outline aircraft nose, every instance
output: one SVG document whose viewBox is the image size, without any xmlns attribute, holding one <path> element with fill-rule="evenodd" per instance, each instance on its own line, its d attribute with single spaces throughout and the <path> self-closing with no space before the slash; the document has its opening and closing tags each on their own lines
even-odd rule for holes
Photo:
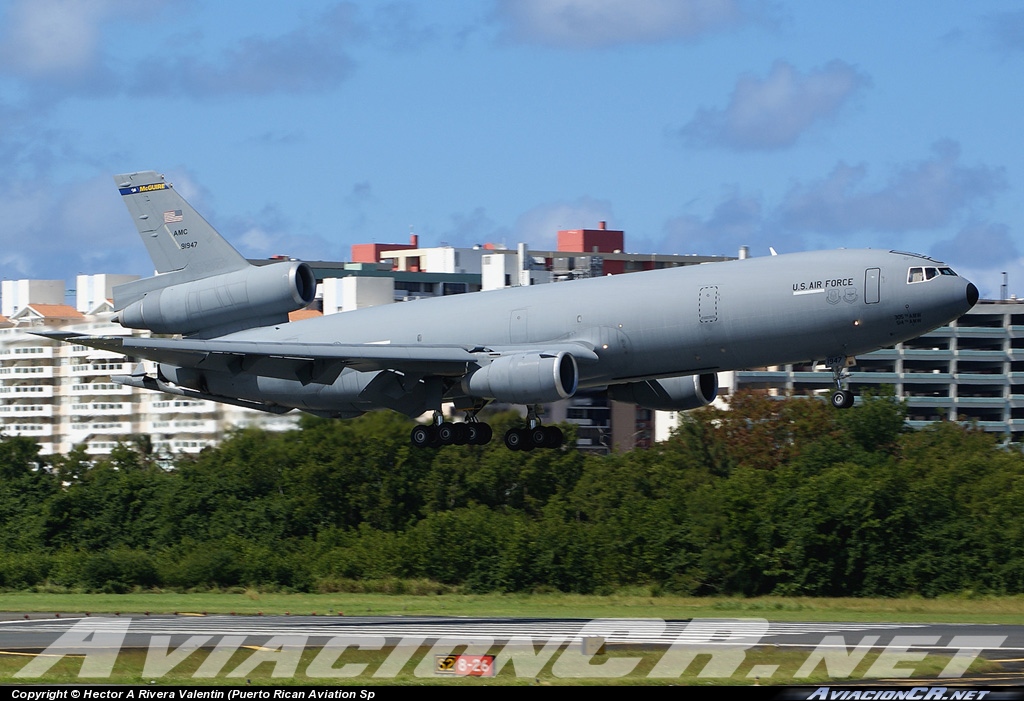
<svg viewBox="0 0 1024 701">
<path fill-rule="evenodd" d="M 979 289 L 972 283 L 968 283 L 966 290 L 966 295 L 969 308 L 972 308 L 979 301 Z"/>
</svg>

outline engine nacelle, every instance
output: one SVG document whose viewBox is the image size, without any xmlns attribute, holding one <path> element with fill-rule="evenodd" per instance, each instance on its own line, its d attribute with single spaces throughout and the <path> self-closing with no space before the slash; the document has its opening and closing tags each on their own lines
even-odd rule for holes
<svg viewBox="0 0 1024 701">
<path fill-rule="evenodd" d="M 648 409 L 668 411 L 685 411 L 708 405 L 716 398 L 718 390 L 717 373 L 706 373 L 699 375 L 683 376 L 614 385 L 609 387 L 609 398 L 616 400 L 634 403 Z"/>
<path fill-rule="evenodd" d="M 551 402 L 572 397 L 576 391 L 578 382 L 578 368 L 574 357 L 565 351 L 556 353 L 518 353 L 500 357 L 463 378 L 462 389 L 467 395 L 516 404 L 534 404 Z"/>
<path fill-rule="evenodd" d="M 303 308 L 314 300 L 316 288 L 315 275 L 306 263 L 293 262 L 258 266 L 154 290 L 127 306 L 119 313 L 117 320 L 125 327 L 149 329 L 156 333 L 169 334 L 187 334 L 222 325 L 231 325 L 237 328 L 275 323 L 290 312 Z"/>
</svg>

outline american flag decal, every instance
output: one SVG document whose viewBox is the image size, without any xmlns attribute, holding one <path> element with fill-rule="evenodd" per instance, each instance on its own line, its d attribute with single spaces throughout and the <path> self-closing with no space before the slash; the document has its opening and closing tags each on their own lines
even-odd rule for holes
<svg viewBox="0 0 1024 701">
<path fill-rule="evenodd" d="M 184 219 L 183 218 L 182 210 L 175 210 L 171 211 L 165 211 L 163 215 L 164 223 L 168 224 L 180 222 Z"/>
</svg>

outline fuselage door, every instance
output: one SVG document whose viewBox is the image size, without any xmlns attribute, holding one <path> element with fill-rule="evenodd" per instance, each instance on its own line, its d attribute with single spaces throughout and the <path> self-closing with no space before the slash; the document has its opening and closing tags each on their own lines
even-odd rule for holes
<svg viewBox="0 0 1024 701">
<path fill-rule="evenodd" d="M 880 268 L 868 268 L 865 273 L 865 280 L 864 293 L 865 303 L 869 304 L 878 303 L 880 300 Z"/>
<path fill-rule="evenodd" d="M 699 294 L 699 321 L 703 324 L 716 322 L 718 318 L 719 291 L 718 286 L 707 286 L 700 288 Z"/>
<path fill-rule="evenodd" d="M 509 327 L 511 343 L 524 343 L 529 341 L 528 328 L 528 308 L 523 308 L 514 310 L 510 314 L 510 323 Z"/>
</svg>

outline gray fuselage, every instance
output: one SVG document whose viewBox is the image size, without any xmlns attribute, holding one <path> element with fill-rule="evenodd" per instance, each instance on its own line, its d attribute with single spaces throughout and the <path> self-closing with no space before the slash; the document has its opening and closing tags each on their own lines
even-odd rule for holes
<svg viewBox="0 0 1024 701">
<path fill-rule="evenodd" d="M 547 344 L 579 344 L 592 349 L 598 358 L 579 361 L 579 388 L 596 387 L 642 379 L 686 375 L 840 357 L 851 357 L 919 336 L 960 316 L 976 302 L 977 289 L 940 263 L 912 254 L 875 250 L 837 250 L 764 257 L 398 303 L 228 334 L 223 340 L 248 340 L 269 343 L 356 343 L 540 350 Z M 294 381 L 263 377 L 209 377 L 210 391 L 312 409 L 356 412 L 372 408 L 362 391 L 377 373 L 345 370 L 332 386 L 309 387 Z M 949 271 L 922 282 L 909 283 L 908 271 L 918 265 Z"/>
</svg>

